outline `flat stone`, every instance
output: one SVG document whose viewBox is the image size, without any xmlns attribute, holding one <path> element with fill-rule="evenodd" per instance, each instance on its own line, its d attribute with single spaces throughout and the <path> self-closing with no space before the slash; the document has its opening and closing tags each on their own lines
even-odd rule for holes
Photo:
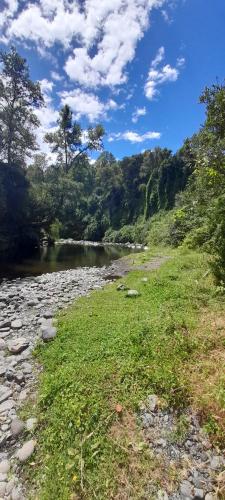
<svg viewBox="0 0 225 500">
<path fill-rule="evenodd" d="M 7 460 L 2 460 L 0 463 L 0 473 L 7 474 L 10 469 L 10 462 Z"/>
<path fill-rule="evenodd" d="M 36 426 L 37 422 L 37 420 L 34 416 L 33 418 L 29 418 L 26 422 L 26 429 L 31 432 L 32 431 L 33 431 Z"/>
<path fill-rule="evenodd" d="M 0 350 L 2 350 L 6 348 L 6 341 L 5 343 L 4 339 L 0 338 Z"/>
<path fill-rule="evenodd" d="M 2 403 L 9 398 L 12 394 L 11 388 L 10 390 L 9 388 L 4 386 L 5 385 L 0 385 L 0 403 Z"/>
<path fill-rule="evenodd" d="M 25 426 L 24 422 L 17 418 L 16 418 L 12 420 L 11 427 L 11 432 L 13 436 L 14 437 L 15 437 L 22 433 L 25 427 Z"/>
<path fill-rule="evenodd" d="M 11 323 L 12 322 L 8 319 L 3 320 L 0 324 L 0 330 L 6 328 L 6 327 L 10 327 Z"/>
<path fill-rule="evenodd" d="M 18 450 L 16 454 L 16 458 L 18 458 L 20 462 L 24 462 L 29 459 L 29 458 L 32 454 L 34 451 L 36 443 L 34 440 L 30 440 L 26 442 L 25 442 L 23 446 Z"/>
<path fill-rule="evenodd" d="M 10 411 L 13 407 L 14 409 L 15 403 L 15 401 L 13 400 L 10 400 L 6 401 L 0 404 L 0 413 L 5 413 L 3 412 Z"/>
<path fill-rule="evenodd" d="M 7 483 L 5 482 L 0 482 L 0 496 L 1 500 L 2 500 L 5 494 L 6 488 Z"/>
<path fill-rule="evenodd" d="M 57 331 L 55 327 L 46 327 L 46 328 L 42 330 L 42 334 L 41 337 L 44 342 L 47 342 L 53 340 L 55 338 Z"/>
<path fill-rule="evenodd" d="M 142 283 L 147 283 L 148 282 L 148 278 L 147 277 L 143 277 L 141 280 Z"/>
<path fill-rule="evenodd" d="M 16 339 L 8 344 L 8 348 L 11 353 L 14 354 L 18 354 L 28 347 L 29 345 L 29 343 L 26 338 L 22 337 Z"/>
<path fill-rule="evenodd" d="M 204 499 L 205 495 L 204 491 L 203 489 L 195 488 L 194 491 L 194 499 L 198 500 L 203 499 Z"/>
<path fill-rule="evenodd" d="M 181 484 L 180 488 L 181 494 L 185 497 L 192 498 L 192 490 L 193 492 L 192 484 L 188 481 L 183 481 Z"/>
<path fill-rule="evenodd" d="M 221 457 L 219 456 L 214 456 L 211 461 L 210 464 L 211 469 L 216 470 L 217 470 L 221 467 L 222 463 Z"/>
<path fill-rule="evenodd" d="M 1 364 L 0 367 L 0 376 L 4 376 L 6 372 L 6 366 Z"/>
<path fill-rule="evenodd" d="M 133 289 L 129 290 L 128 289 L 126 296 L 132 298 L 137 297 L 141 294 L 136 290 L 131 290 Z"/>
<path fill-rule="evenodd" d="M 14 320 L 11 322 L 11 328 L 16 329 L 20 329 L 23 325 L 22 320 L 18 319 Z"/>
</svg>

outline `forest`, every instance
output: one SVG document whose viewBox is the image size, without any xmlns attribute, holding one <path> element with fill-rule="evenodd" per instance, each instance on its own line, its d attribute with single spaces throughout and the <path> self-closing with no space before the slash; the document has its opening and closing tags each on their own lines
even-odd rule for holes
<svg viewBox="0 0 225 500">
<path fill-rule="evenodd" d="M 1 258 L 31 251 L 47 240 L 50 245 L 58 238 L 69 238 L 122 243 L 133 242 L 178 246 L 182 244 L 192 248 L 200 248 L 214 255 L 211 264 L 217 282 L 223 287 L 225 280 L 225 83 L 217 83 L 203 90 L 199 100 L 205 108 L 205 123 L 193 136 L 185 139 L 182 147 L 175 153 L 166 148 L 162 149 L 158 147 L 133 156 L 127 156 L 117 161 L 110 152 L 104 151 L 104 129 L 100 123 L 84 131 L 74 119 L 72 111 L 67 104 L 60 110 L 56 130 L 45 135 L 45 139 L 54 155 L 55 161 L 49 163 L 45 154 L 37 148 L 36 135 L 39 125 L 35 110 L 45 105 L 39 83 L 31 81 L 26 60 L 12 47 L 9 52 L 1 52 L 0 105 L 0 248 Z M 90 161 L 90 154 L 93 150 L 100 153 L 95 162 Z"/>
</svg>

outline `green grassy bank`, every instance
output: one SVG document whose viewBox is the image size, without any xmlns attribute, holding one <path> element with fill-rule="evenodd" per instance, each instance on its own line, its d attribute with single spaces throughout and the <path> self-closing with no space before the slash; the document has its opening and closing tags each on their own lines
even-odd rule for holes
<svg viewBox="0 0 225 500">
<path fill-rule="evenodd" d="M 29 478 L 37 487 L 37 498 L 42 500 L 93 499 L 141 498 L 148 476 L 154 474 L 154 462 L 143 442 L 136 420 L 135 414 L 141 401 L 153 392 L 164 398 L 166 402 L 181 410 L 190 403 L 199 410 L 204 423 L 216 440 L 223 441 L 223 420 L 221 416 L 225 406 L 225 379 L 219 367 L 215 374 L 215 352 L 225 354 L 225 336 L 223 328 L 215 325 L 215 317 L 223 321 L 225 309 L 223 298 L 217 293 L 208 270 L 207 256 L 193 252 L 168 250 L 169 260 L 156 271 L 132 271 L 123 279 L 79 300 L 59 317 L 59 329 L 57 337 L 51 344 L 39 346 L 37 356 L 44 369 L 40 382 L 37 408 L 39 423 L 37 434 L 38 444 L 34 467 L 28 465 Z M 126 298 L 126 291 L 117 291 L 119 282 L 125 283 L 127 287 L 138 290 L 141 294 L 135 298 Z M 146 252 L 135 257 L 138 262 L 150 260 L 152 255 Z M 127 497 L 119 494 L 121 489 L 127 488 Z M 207 379 L 211 381 L 210 389 L 206 384 Z M 141 280 L 147 276 L 147 283 Z"/>
</svg>

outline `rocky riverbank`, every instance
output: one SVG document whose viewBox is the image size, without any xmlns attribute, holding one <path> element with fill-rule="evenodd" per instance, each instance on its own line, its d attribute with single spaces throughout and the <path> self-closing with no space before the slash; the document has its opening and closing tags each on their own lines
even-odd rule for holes
<svg viewBox="0 0 225 500">
<path fill-rule="evenodd" d="M 25 496 L 20 479 L 22 463 L 26 461 L 32 454 L 36 445 L 34 435 L 36 422 L 34 416 L 30 415 L 26 422 L 19 418 L 19 410 L 35 391 L 35 386 L 39 369 L 32 356 L 32 352 L 38 340 L 47 341 L 53 337 L 56 333 L 52 318 L 61 309 L 69 305 L 77 298 L 87 294 L 92 290 L 103 286 L 105 282 L 104 277 L 106 273 L 106 268 L 82 268 L 42 275 L 34 278 L 16 279 L 11 281 L 3 280 L 0 286 L 0 418 L 0 499 L 22 500 Z"/>
</svg>

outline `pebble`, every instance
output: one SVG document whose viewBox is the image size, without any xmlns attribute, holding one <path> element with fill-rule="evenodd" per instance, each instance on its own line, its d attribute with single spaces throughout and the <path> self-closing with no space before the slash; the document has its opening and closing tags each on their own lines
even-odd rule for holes
<svg viewBox="0 0 225 500">
<path fill-rule="evenodd" d="M 20 353 L 29 346 L 29 343 L 26 338 L 22 337 L 16 339 L 11 341 L 8 345 L 8 347 L 9 351 L 13 354 L 18 354 Z"/>
<path fill-rule="evenodd" d="M 130 289 L 129 291 L 128 289 L 126 296 L 132 298 L 137 297 L 141 294 L 136 290 L 134 290 Z"/>
<path fill-rule="evenodd" d="M 21 419 L 16 418 L 12 420 L 11 427 L 11 432 L 14 437 L 18 436 L 22 432 L 23 432 L 25 426 L 23 422 L 23 421 L 19 420 Z"/>
<path fill-rule="evenodd" d="M 37 422 L 37 420 L 34 416 L 33 418 L 29 418 L 26 422 L 26 429 L 31 432 L 32 431 L 35 429 Z"/>
<path fill-rule="evenodd" d="M 4 460 L 0 462 L 0 471 L 1 475 L 3 472 L 3 474 L 5 473 L 7 474 L 10 469 L 10 462 L 8 460 Z"/>
<path fill-rule="evenodd" d="M 18 450 L 16 454 L 16 458 L 18 458 L 20 462 L 25 462 L 33 454 L 35 447 L 36 443 L 34 440 L 30 440 L 26 442 L 25 442 L 23 446 Z"/>
<path fill-rule="evenodd" d="M 48 342 L 54 339 L 56 335 L 56 331 L 57 332 L 55 327 L 45 327 L 42 331 L 42 335 L 41 337 L 44 342 Z"/>
<path fill-rule="evenodd" d="M 15 329 L 19 329 L 22 328 L 23 324 L 21 320 L 19 319 L 17 319 L 11 322 L 11 328 Z"/>
</svg>

